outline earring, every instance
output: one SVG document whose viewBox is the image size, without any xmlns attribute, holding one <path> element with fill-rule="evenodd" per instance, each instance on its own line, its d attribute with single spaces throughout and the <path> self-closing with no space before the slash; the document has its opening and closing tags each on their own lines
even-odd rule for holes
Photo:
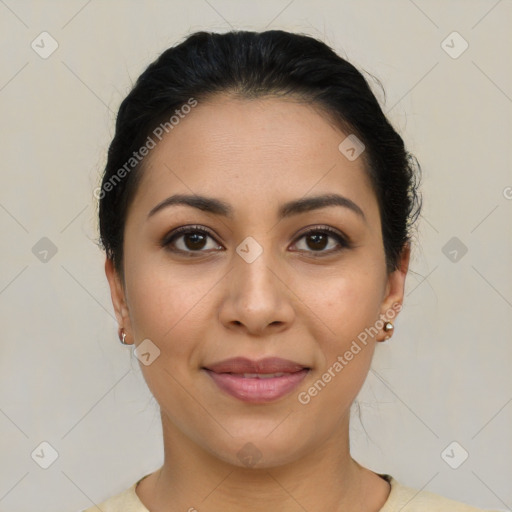
<svg viewBox="0 0 512 512">
<path fill-rule="evenodd" d="M 394 328 L 394 326 L 390 321 L 386 322 L 383 328 L 384 332 L 389 333 L 391 333 L 385 336 L 384 341 L 388 340 L 391 336 L 393 332 Z"/>
<path fill-rule="evenodd" d="M 129 345 L 129 343 L 126 343 L 126 333 L 124 330 L 124 328 L 121 328 L 118 333 L 119 338 L 120 342 L 124 345 Z"/>
</svg>

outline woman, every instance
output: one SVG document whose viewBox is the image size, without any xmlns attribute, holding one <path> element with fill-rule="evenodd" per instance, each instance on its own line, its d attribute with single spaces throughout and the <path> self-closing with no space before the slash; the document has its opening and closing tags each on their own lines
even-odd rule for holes
<svg viewBox="0 0 512 512">
<path fill-rule="evenodd" d="M 101 188 L 98 189 L 101 240 L 107 256 L 105 268 L 123 344 L 133 345 L 146 381 L 161 410 L 165 455 L 162 467 L 90 511 L 304 511 L 476 511 L 473 507 L 401 485 L 389 475 L 377 474 L 357 463 L 349 453 L 349 410 L 368 373 L 376 343 L 389 339 L 402 304 L 409 262 L 411 229 L 420 209 L 417 188 L 419 168 L 388 121 L 361 73 L 321 42 L 309 37 L 280 31 L 263 32 L 197 33 L 165 52 L 146 69 L 120 107 Z"/>
</svg>

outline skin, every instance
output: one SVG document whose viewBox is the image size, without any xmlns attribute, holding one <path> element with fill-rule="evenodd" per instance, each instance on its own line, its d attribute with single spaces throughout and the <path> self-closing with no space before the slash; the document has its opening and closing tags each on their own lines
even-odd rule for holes
<svg viewBox="0 0 512 512">
<path fill-rule="evenodd" d="M 146 157 L 143 179 L 128 212 L 125 230 L 123 280 L 107 258 L 105 268 L 119 325 L 125 329 L 128 344 L 150 339 L 161 353 L 149 366 L 140 365 L 146 382 L 161 408 L 165 458 L 162 467 L 140 482 L 135 492 L 151 512 L 182 510 L 217 511 L 379 510 L 389 496 L 390 484 L 352 459 L 349 450 L 349 410 L 368 373 L 376 342 L 385 339 L 382 329 L 306 406 L 299 402 L 296 395 L 312 386 L 363 331 L 402 300 L 410 253 L 406 244 L 397 271 L 387 273 L 378 205 L 361 157 L 351 162 L 337 149 L 345 135 L 316 108 L 288 98 L 240 99 L 220 94 L 194 108 Z M 298 362 L 313 369 L 295 392 L 269 404 L 248 404 L 221 392 L 201 367 L 235 356 L 257 359 L 273 355 Z M 278 219 L 277 208 L 289 200 L 334 192 L 352 200 L 364 212 L 364 218 L 346 207 L 332 206 Z M 148 212 L 164 199 L 176 193 L 206 195 L 230 203 L 234 213 L 230 219 L 184 205 L 166 207 L 148 219 Z M 202 225 L 213 233 L 200 244 L 186 236 L 176 238 L 173 247 L 196 254 L 190 258 L 160 244 L 172 230 L 185 225 Z M 302 235 L 305 227 L 331 227 L 351 239 L 352 247 L 342 247 L 330 234 L 323 246 Z M 250 235 L 264 250 L 252 264 L 241 258 L 235 249 Z M 250 441 L 261 457 L 255 466 L 247 466 L 237 455 Z"/>
</svg>

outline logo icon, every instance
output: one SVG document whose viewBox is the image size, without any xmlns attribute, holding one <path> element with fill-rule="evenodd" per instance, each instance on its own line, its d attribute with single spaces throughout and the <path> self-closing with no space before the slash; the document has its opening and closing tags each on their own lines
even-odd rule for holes
<svg viewBox="0 0 512 512">
<path fill-rule="evenodd" d="M 47 469 L 56 461 L 59 456 L 58 452 L 53 447 L 49 442 L 43 441 L 32 451 L 31 456 L 34 461 L 43 469 Z"/>
<path fill-rule="evenodd" d="M 441 48 L 453 59 L 457 59 L 466 51 L 469 46 L 468 42 L 457 32 L 453 30 L 441 43 Z"/>
<path fill-rule="evenodd" d="M 443 246 L 442 251 L 448 259 L 454 263 L 458 263 L 463 256 L 468 252 L 468 248 L 458 237 L 453 237 Z"/>
<path fill-rule="evenodd" d="M 148 339 L 144 339 L 133 351 L 136 356 L 143 365 L 148 366 L 154 362 L 160 355 L 160 349 L 152 341 Z"/>
<path fill-rule="evenodd" d="M 32 253 L 43 263 L 48 263 L 58 251 L 57 247 L 48 237 L 42 237 L 32 248 Z"/>
<path fill-rule="evenodd" d="M 250 236 L 246 238 L 237 246 L 236 251 L 247 263 L 252 263 L 262 254 L 263 250 L 262 246 L 252 237 Z"/>
<path fill-rule="evenodd" d="M 238 451 L 237 456 L 240 461 L 247 467 L 254 467 L 257 463 L 262 457 L 262 454 L 258 448 L 252 443 L 248 442 Z"/>
<path fill-rule="evenodd" d="M 351 134 L 344 139 L 338 146 L 339 151 L 350 161 L 354 161 L 362 154 L 365 149 L 365 145 L 363 143 L 355 134 Z"/>
<path fill-rule="evenodd" d="M 456 441 L 452 441 L 441 453 L 441 457 L 452 469 L 456 469 L 462 465 L 466 461 L 470 454 Z"/>
<path fill-rule="evenodd" d="M 47 32 L 43 31 L 32 41 L 31 46 L 34 51 L 43 59 L 49 58 L 57 49 L 59 45 L 57 41 Z"/>
</svg>

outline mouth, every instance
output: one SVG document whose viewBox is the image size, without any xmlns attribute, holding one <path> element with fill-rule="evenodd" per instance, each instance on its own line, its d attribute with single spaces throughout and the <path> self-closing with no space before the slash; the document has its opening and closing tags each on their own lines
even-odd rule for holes
<svg viewBox="0 0 512 512">
<path fill-rule="evenodd" d="M 295 362 L 279 358 L 267 358 L 256 361 L 244 358 L 234 358 L 210 365 L 202 368 L 209 376 L 221 391 L 244 402 L 255 403 L 266 403 L 278 400 L 292 392 L 308 374 L 311 368 Z"/>
</svg>

